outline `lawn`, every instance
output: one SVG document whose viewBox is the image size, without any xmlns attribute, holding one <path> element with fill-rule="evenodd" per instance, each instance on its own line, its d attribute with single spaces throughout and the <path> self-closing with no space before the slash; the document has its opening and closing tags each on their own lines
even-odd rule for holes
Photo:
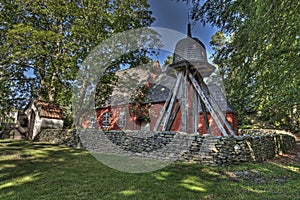
<svg viewBox="0 0 300 200">
<path fill-rule="evenodd" d="M 149 199 L 229 199 L 233 200 L 248 199 L 276 199 L 293 200 L 300 199 L 300 165 L 287 159 L 283 162 L 279 159 L 257 164 L 245 164 L 240 166 L 222 167 L 211 167 L 192 164 L 174 163 L 160 170 L 147 173 L 135 174 L 122 172 L 109 168 L 98 161 L 86 151 L 43 143 L 36 143 L 25 141 L 0 140 L 0 199 L 41 199 L 45 200 L 50 199 Z"/>
</svg>

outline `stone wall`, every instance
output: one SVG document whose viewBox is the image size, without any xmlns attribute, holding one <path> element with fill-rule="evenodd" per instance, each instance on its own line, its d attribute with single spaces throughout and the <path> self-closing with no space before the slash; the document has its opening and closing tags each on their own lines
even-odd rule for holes
<svg viewBox="0 0 300 200">
<path fill-rule="evenodd" d="M 286 153 L 291 150 L 295 147 L 295 137 L 289 134 L 277 133 L 271 134 L 249 135 L 221 137 L 203 136 L 196 136 L 192 143 L 190 147 L 190 154 L 184 158 L 185 160 L 199 162 L 197 163 L 212 165 L 226 165 L 237 164 L 245 162 L 261 162 L 273 158 L 277 155 L 284 153 Z"/>
<path fill-rule="evenodd" d="M 91 152 L 96 152 L 115 153 L 132 156 L 136 156 L 161 160 L 174 161 L 178 160 L 184 153 L 188 152 L 189 146 L 195 135 L 183 133 L 175 132 L 163 132 L 141 131 L 111 131 L 101 132 L 90 130 L 83 130 L 79 133 L 83 146 Z"/>
<path fill-rule="evenodd" d="M 69 146 L 70 147 L 80 147 L 80 141 L 78 135 L 76 134 L 76 130 L 72 129 L 42 129 L 40 133 L 36 136 L 35 141 L 44 142 L 48 142 L 53 144 Z"/>
<path fill-rule="evenodd" d="M 177 132 L 161 132 L 139 131 L 112 131 L 102 132 L 92 129 L 87 129 L 77 132 L 73 130 L 57 130 L 49 129 L 43 130 L 39 136 L 38 141 L 50 142 L 56 144 L 62 144 L 74 147 L 79 147 L 79 134 L 82 143 L 85 148 L 92 152 L 119 153 L 127 155 L 138 156 L 163 160 L 190 162 L 195 162 L 200 164 L 215 165 L 226 165 L 237 164 L 247 162 L 261 162 L 265 160 L 274 158 L 275 156 L 289 151 L 295 147 L 295 139 L 291 134 L 269 130 L 256 130 L 240 131 L 244 135 L 236 136 L 228 136 L 226 137 L 183 133 Z"/>
</svg>

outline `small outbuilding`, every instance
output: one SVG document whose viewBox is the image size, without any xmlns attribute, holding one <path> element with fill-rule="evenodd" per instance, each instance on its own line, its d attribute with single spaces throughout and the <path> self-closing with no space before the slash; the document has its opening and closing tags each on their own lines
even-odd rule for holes
<svg viewBox="0 0 300 200">
<path fill-rule="evenodd" d="M 40 100 L 36 100 L 34 99 L 30 101 L 30 103 L 25 107 L 24 111 L 19 112 L 18 117 L 18 121 L 16 131 L 20 132 L 21 134 L 26 136 L 26 138 L 31 139 L 35 139 L 38 135 L 42 129 L 61 129 L 63 128 L 64 118 L 63 111 L 57 104 Z"/>
</svg>

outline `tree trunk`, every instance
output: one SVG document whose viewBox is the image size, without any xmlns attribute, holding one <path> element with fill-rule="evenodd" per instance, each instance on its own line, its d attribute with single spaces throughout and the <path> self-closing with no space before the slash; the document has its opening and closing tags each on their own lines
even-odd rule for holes
<svg viewBox="0 0 300 200">
<path fill-rule="evenodd" d="M 298 120 L 297 111 L 297 105 L 293 105 L 295 106 L 292 106 L 291 111 L 291 123 L 292 123 L 291 125 L 293 130 L 298 130 L 299 128 L 298 126 L 297 128 L 297 123 L 299 119 Z"/>
<path fill-rule="evenodd" d="M 58 73 L 57 66 L 59 62 L 52 63 L 53 67 L 52 65 L 53 68 L 51 80 L 48 96 L 48 100 L 51 102 L 54 102 L 56 98 L 56 85 L 58 81 Z M 58 38 L 56 42 L 56 61 L 59 61 L 62 56 L 61 46 L 61 42 L 62 43 L 60 38 Z M 57 31 L 60 36 L 63 36 L 63 23 L 61 18 L 59 18 L 57 22 Z"/>
<path fill-rule="evenodd" d="M 58 78 L 57 77 L 56 69 L 54 69 L 53 72 L 52 76 L 51 81 L 50 87 L 48 95 L 48 99 L 50 102 L 54 102 L 55 101 L 56 85 L 55 87 Z"/>
</svg>

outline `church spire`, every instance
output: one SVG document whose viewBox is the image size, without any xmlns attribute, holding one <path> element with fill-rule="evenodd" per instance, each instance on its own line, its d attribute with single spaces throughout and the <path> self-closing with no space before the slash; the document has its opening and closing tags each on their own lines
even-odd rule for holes
<svg viewBox="0 0 300 200">
<path fill-rule="evenodd" d="M 190 18 L 190 10 L 188 13 L 188 19 L 187 32 L 187 37 L 192 37 L 191 29 Z"/>
<path fill-rule="evenodd" d="M 188 23 L 187 30 L 187 35 L 188 37 L 192 37 L 191 29 L 191 25 L 192 24 Z"/>
</svg>

